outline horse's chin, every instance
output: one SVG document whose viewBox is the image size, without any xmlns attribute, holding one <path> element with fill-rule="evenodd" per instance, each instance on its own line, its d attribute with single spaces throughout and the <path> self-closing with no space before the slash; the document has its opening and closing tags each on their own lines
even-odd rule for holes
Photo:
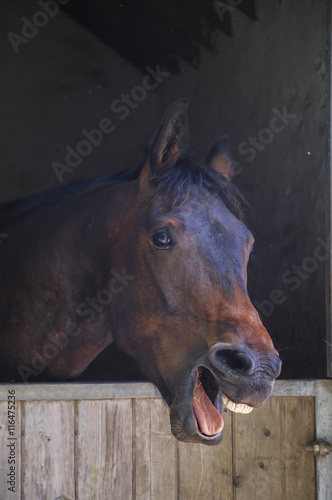
<svg viewBox="0 0 332 500">
<path fill-rule="evenodd" d="M 199 366 L 193 370 L 190 374 L 183 382 L 178 392 L 171 405 L 170 412 L 171 426 L 173 435 L 180 441 L 189 442 L 200 443 L 208 445 L 216 445 L 222 442 L 224 424 L 222 416 L 222 392 L 216 380 L 211 371 L 206 368 Z"/>
</svg>

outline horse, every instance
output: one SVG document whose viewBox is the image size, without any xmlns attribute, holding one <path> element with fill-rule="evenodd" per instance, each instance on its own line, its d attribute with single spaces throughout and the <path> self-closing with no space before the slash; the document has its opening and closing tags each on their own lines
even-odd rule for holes
<svg viewBox="0 0 332 500">
<path fill-rule="evenodd" d="M 77 181 L 67 185 L 49 189 L 2 206 L 0 212 L 0 231 L 6 235 L 0 246 L 0 324 L 2 380 L 64 380 L 75 379 L 111 343 L 135 360 L 144 376 L 156 385 L 169 407 L 172 433 L 180 441 L 216 445 L 222 441 L 224 422 L 222 416 L 222 407 L 241 413 L 248 413 L 268 398 L 281 368 L 280 357 L 247 294 L 247 265 L 253 244 L 253 236 L 243 222 L 242 197 L 231 181 L 232 161 L 226 137 L 212 145 L 206 160 L 195 158 L 188 146 L 187 99 L 180 99 L 171 105 L 158 128 L 146 159 L 136 171 L 116 178 L 109 176 Z"/>
</svg>

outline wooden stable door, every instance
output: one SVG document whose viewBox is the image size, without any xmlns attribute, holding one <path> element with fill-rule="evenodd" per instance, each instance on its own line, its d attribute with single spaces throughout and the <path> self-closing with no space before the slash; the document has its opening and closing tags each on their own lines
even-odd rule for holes
<svg viewBox="0 0 332 500">
<path fill-rule="evenodd" d="M 239 415 L 224 410 L 225 427 L 223 444 L 215 447 L 180 443 L 171 436 L 168 409 L 155 388 L 149 384 L 64 384 L 29 386 L 0 386 L 0 500 L 53 500 L 57 499 L 78 500 L 152 500 L 316 500 L 332 500 L 332 454 L 316 457 L 307 449 L 314 441 L 331 442 L 332 433 L 331 408 L 332 381 L 276 382 L 275 395 L 249 415 Z M 7 390 L 14 391 L 17 399 L 15 413 L 15 436 L 9 436 Z M 15 457 L 15 474 L 10 475 L 9 457 L 12 447 Z M 15 485 L 15 491 L 8 489 L 11 476 Z"/>
</svg>

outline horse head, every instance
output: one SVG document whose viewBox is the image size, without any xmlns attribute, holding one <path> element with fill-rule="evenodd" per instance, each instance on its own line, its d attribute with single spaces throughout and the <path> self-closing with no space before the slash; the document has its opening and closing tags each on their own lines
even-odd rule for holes
<svg viewBox="0 0 332 500">
<path fill-rule="evenodd" d="M 231 182 L 231 162 L 226 139 L 219 140 L 212 148 L 206 161 L 197 160 L 188 153 L 187 101 L 180 99 L 169 108 L 155 136 L 148 159 L 142 169 L 124 223 L 126 227 L 113 250 L 118 267 L 125 266 L 135 278 L 126 291 L 126 302 L 118 306 L 117 325 L 113 339 L 119 347 L 137 360 L 142 371 L 159 389 L 169 406 L 172 430 L 178 440 L 217 445 L 222 439 L 223 429 L 222 406 L 238 412 L 247 413 L 264 402 L 271 393 L 275 378 L 280 374 L 281 362 L 270 338 L 248 296 L 246 288 L 247 277 L 246 268 L 253 244 L 253 236 L 241 220 L 240 195 Z"/>
</svg>

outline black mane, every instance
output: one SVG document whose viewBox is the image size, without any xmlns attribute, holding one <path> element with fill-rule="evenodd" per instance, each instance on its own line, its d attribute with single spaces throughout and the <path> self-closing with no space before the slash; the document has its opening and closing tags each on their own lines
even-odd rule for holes
<svg viewBox="0 0 332 500">
<path fill-rule="evenodd" d="M 175 165 L 164 173 L 152 177 L 151 182 L 156 185 L 158 190 L 172 196 L 174 204 L 178 203 L 180 199 L 188 195 L 193 186 L 197 186 L 203 190 L 216 194 L 236 217 L 242 220 L 243 214 L 241 206 L 245 201 L 237 188 L 222 174 L 203 161 L 189 155 L 185 155 L 177 161 Z M 143 162 L 133 171 L 124 170 L 112 175 L 89 178 L 74 181 L 67 184 L 48 188 L 22 198 L 0 205 L 0 216 L 9 214 L 13 212 L 25 213 L 30 210 L 40 209 L 44 205 L 69 198 L 85 191 L 106 185 L 134 180 L 138 179 L 145 162 Z"/>
<path fill-rule="evenodd" d="M 243 214 L 242 205 L 246 203 L 244 198 L 236 187 L 226 176 L 219 172 L 203 161 L 188 155 L 179 159 L 173 167 L 158 175 L 152 177 L 151 181 L 157 185 L 157 189 L 173 196 L 173 204 L 177 204 L 181 198 L 188 196 L 193 186 L 198 186 L 201 190 L 206 190 L 218 196 L 222 201 L 231 213 L 241 220 L 243 219 Z"/>
</svg>

